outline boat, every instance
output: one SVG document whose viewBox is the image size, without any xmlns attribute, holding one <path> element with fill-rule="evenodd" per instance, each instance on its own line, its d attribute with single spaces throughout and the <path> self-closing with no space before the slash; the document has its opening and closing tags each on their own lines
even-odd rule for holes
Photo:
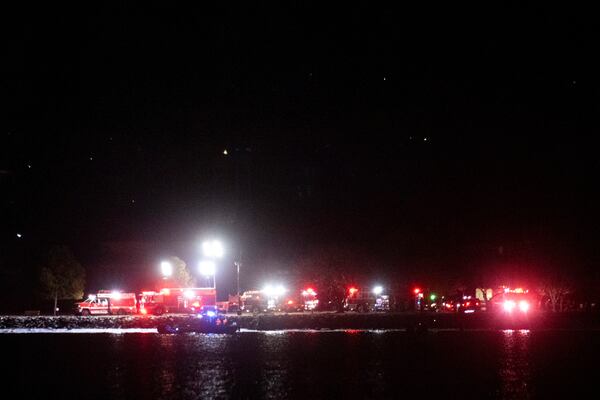
<svg viewBox="0 0 600 400">
<path fill-rule="evenodd" d="M 203 318 L 194 318 L 179 321 L 174 319 L 170 319 L 160 323 L 157 327 L 158 333 L 163 334 L 197 333 L 232 334 L 239 330 L 239 326 L 234 322 L 229 322 L 226 318 L 218 317 L 209 318 L 205 317 Z"/>
</svg>

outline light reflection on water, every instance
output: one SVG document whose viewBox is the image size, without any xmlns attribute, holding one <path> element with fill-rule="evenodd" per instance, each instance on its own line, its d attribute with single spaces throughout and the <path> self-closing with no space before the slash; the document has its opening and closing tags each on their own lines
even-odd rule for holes
<svg viewBox="0 0 600 400">
<path fill-rule="evenodd" d="M 501 398 L 506 399 L 527 399 L 532 398 L 531 371 L 531 332 L 528 330 L 509 330 L 502 331 L 502 350 L 500 353 L 500 363 L 499 374 L 501 381 Z"/>
<path fill-rule="evenodd" d="M 14 385 L 21 397 L 42 397 L 48 387 L 57 388 L 66 394 L 62 398 L 150 399 L 243 398 L 253 399 L 288 398 L 353 398 L 393 398 L 413 396 L 436 398 L 530 398 L 542 395 L 548 380 L 538 376 L 554 376 L 558 368 L 564 368 L 563 364 L 540 361 L 559 358 L 565 362 L 576 358 L 564 356 L 578 350 L 578 356 L 586 356 L 579 347 L 546 345 L 560 343 L 579 343 L 564 333 L 531 332 L 526 330 L 474 332 L 443 332 L 418 335 L 395 331 L 385 332 L 347 330 L 334 332 L 307 331 L 244 332 L 233 335 L 160 335 L 156 334 L 4 335 L 0 341 L 0 351 L 9 355 L 8 349 L 19 349 L 20 355 L 14 358 L 7 357 L 4 365 L 11 365 L 5 380 Z M 584 365 L 570 364 L 568 373 L 575 377 L 581 377 L 587 370 Z M 600 348 L 593 334 L 582 334 L 592 350 Z M 34 374 L 39 381 L 37 386 L 28 384 Z M 561 382 L 554 378 L 554 390 L 561 390 Z"/>
</svg>

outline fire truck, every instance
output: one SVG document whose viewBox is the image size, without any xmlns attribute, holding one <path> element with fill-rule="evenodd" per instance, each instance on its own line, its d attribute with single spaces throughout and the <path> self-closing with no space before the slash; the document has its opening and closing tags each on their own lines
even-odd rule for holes
<svg viewBox="0 0 600 400">
<path fill-rule="evenodd" d="M 164 288 L 159 291 L 143 291 L 140 295 L 140 313 L 145 314 L 149 314 L 160 315 L 164 313 L 203 313 L 209 311 L 216 312 L 216 288 Z"/>
<path fill-rule="evenodd" d="M 90 294 L 86 300 L 77 304 L 77 313 L 84 316 L 95 315 L 110 315 L 117 314 L 119 315 L 132 314 L 137 312 L 137 303 L 135 293 L 124 293 L 116 291 L 102 290 L 95 294 Z"/>
<path fill-rule="evenodd" d="M 318 307 L 319 299 L 317 298 L 317 294 L 313 289 L 309 287 L 301 292 L 303 304 L 303 309 L 308 311 L 312 311 L 316 309 Z"/>
<path fill-rule="evenodd" d="M 240 297 L 241 310 L 248 312 L 264 312 L 269 310 L 269 304 L 267 296 L 262 291 L 258 290 L 253 290 L 251 291 L 245 291 Z M 274 306 L 273 304 L 270 305 Z"/>
<path fill-rule="evenodd" d="M 270 289 L 268 288 L 264 290 L 245 291 L 240 297 L 240 310 L 250 312 L 300 312 L 306 310 L 314 310 L 318 304 L 317 293 L 311 288 L 299 292 L 295 295 L 291 295 L 285 296 L 282 289 Z"/>
<path fill-rule="evenodd" d="M 390 306 L 389 295 L 384 294 L 379 290 L 372 291 L 364 290 L 360 290 L 352 286 L 348 291 L 347 295 L 344 301 L 344 309 L 348 311 L 366 312 L 377 311 L 390 311 Z"/>
</svg>

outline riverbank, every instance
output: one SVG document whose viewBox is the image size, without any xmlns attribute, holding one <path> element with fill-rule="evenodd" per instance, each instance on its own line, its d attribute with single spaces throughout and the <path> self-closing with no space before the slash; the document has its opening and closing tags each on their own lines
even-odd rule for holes
<svg viewBox="0 0 600 400">
<path fill-rule="evenodd" d="M 299 313 L 291 314 L 229 315 L 229 319 L 236 322 L 241 328 L 259 330 L 312 329 L 402 329 L 412 330 L 435 329 L 600 329 L 600 314 L 570 313 L 557 314 L 549 313 L 532 315 L 526 318 L 514 319 L 506 316 L 482 313 L 478 314 L 408 313 Z M 90 316 L 86 317 L 76 316 L 0 316 L 0 329 L 83 329 L 87 328 L 108 329 L 141 329 L 154 328 L 167 319 L 182 322 L 194 316 L 177 314 L 160 316 Z"/>
</svg>

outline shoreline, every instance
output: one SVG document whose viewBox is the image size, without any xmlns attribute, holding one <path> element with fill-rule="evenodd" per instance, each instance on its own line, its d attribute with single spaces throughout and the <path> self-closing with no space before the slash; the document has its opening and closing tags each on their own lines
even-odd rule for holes
<svg viewBox="0 0 600 400">
<path fill-rule="evenodd" d="M 524 318 L 516 318 L 488 313 L 471 314 L 419 313 L 316 313 L 307 313 L 240 315 L 227 315 L 228 319 L 235 322 L 243 329 L 261 331 L 294 330 L 344 330 L 348 329 L 369 330 L 398 330 L 414 331 L 444 329 L 461 330 L 528 329 L 600 329 L 600 314 L 592 313 L 544 313 L 534 314 Z M 22 316 L 6 315 L 0 316 L 0 329 L 140 329 L 149 329 L 156 328 L 158 324 L 167 320 L 182 322 L 196 316 L 181 314 L 169 314 L 161 316 L 141 316 L 137 315 L 121 316 Z"/>
</svg>

